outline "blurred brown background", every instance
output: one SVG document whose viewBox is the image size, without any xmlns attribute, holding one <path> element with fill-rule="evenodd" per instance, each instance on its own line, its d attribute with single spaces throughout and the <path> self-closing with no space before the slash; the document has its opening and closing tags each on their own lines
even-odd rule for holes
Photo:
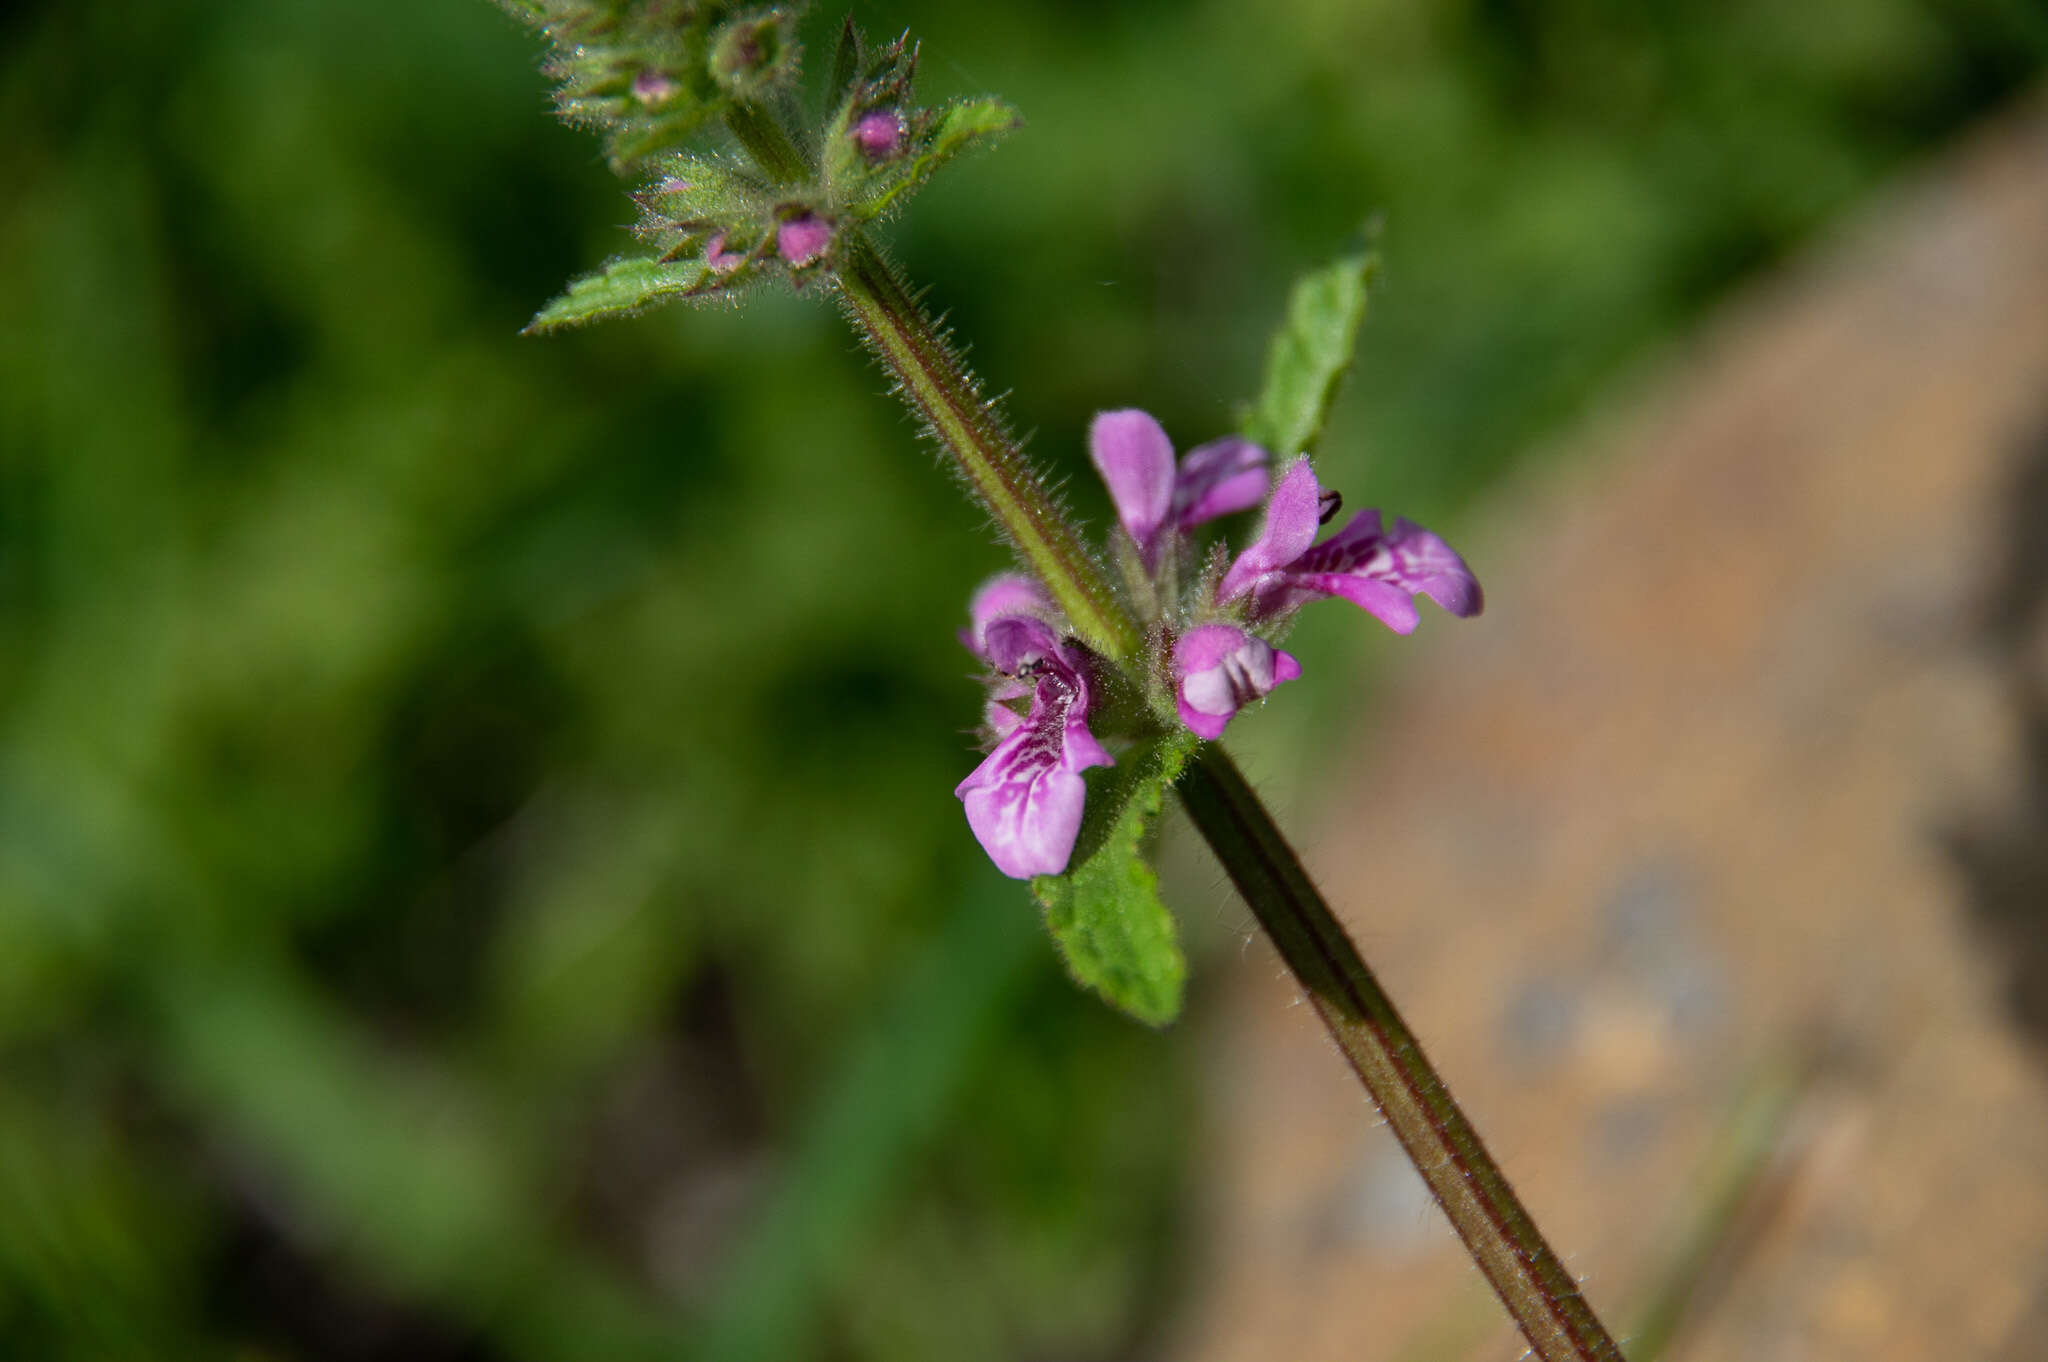
<svg viewBox="0 0 2048 1362">
<path fill-rule="evenodd" d="M 1475 536 L 1491 594 L 1483 628 L 1433 628 L 1325 794 L 1307 854 L 1383 977 L 1632 1357 L 1883 1360 L 2048 1358 L 2048 165 L 2048 104 L 2009 113 L 1724 308 L 1596 419 L 1560 439 L 1558 464 L 1499 493 Z M 1238 964 L 1211 1095 L 1228 1176 L 1215 1190 L 1208 1281 L 1174 1355 L 1208 1359 L 1513 1358 L 1518 1347 L 1388 1131 L 1378 1128 L 1262 942 Z"/>
</svg>

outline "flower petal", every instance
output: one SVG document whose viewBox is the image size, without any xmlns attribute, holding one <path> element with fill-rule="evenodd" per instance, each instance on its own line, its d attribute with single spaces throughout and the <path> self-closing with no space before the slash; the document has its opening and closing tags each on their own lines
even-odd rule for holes
<svg viewBox="0 0 2048 1362">
<path fill-rule="evenodd" d="M 1086 790 L 1080 771 L 1114 761 L 1084 725 L 1087 702 L 1085 682 L 1055 658 L 1056 668 L 1040 675 L 1030 712 L 957 788 L 970 827 L 999 870 L 1015 879 L 1060 872 L 1066 869 L 1080 825 Z"/>
<path fill-rule="evenodd" d="M 1072 689 L 1080 690 L 1080 684 L 1073 667 L 1061 649 L 1059 635 L 1044 621 L 1030 615 L 1010 614 L 993 619 L 983 633 L 985 657 L 998 672 L 1017 676 L 1047 666 L 1060 675 Z"/>
<path fill-rule="evenodd" d="M 1334 596 L 1346 600 L 1371 614 L 1395 633 L 1405 635 L 1412 633 L 1419 624 L 1420 613 L 1410 593 L 1394 583 L 1368 576 L 1333 573 L 1308 575 L 1292 579 L 1304 593 L 1304 599 L 1311 595 Z"/>
<path fill-rule="evenodd" d="M 1410 597 L 1425 594 L 1451 613 L 1461 616 L 1477 615 L 1483 608 L 1483 592 L 1463 559 L 1438 536 L 1403 518 L 1396 517 L 1391 533 L 1383 529 L 1379 511 L 1366 509 L 1354 517 L 1340 532 L 1304 553 L 1284 574 L 1295 589 L 1318 595 L 1339 595 L 1367 610 L 1400 634 L 1414 630 L 1419 616 Z"/>
<path fill-rule="evenodd" d="M 1281 571 L 1310 549 L 1319 530 L 1321 515 L 1321 490 L 1307 457 L 1297 459 L 1283 474 L 1270 499 L 1260 537 L 1238 556 L 1217 586 L 1217 602 L 1228 602 L 1252 591 L 1262 577 Z"/>
<path fill-rule="evenodd" d="M 974 834 L 1000 872 L 1017 879 L 1064 871 L 1079 831 L 1085 797 L 1085 783 L 1078 774 L 1065 769 L 1047 749 L 1034 745 L 1029 727 L 1018 727 L 956 790 Z"/>
<path fill-rule="evenodd" d="M 1006 738 L 1025 721 L 1025 714 L 1008 702 L 1025 699 L 1033 694 L 1033 688 L 1022 681 L 1012 678 L 1004 677 L 997 679 L 991 687 L 984 706 L 984 722 L 986 728 L 996 742 Z"/>
<path fill-rule="evenodd" d="M 985 637 L 988 626 L 996 619 L 1006 615 L 1021 614 L 1043 618 L 1052 615 L 1054 608 L 1041 586 L 1032 579 L 1016 573 L 1004 573 L 991 578 L 976 591 L 970 602 L 970 627 L 960 633 L 961 643 L 978 657 L 988 660 Z"/>
<path fill-rule="evenodd" d="M 1142 410 L 1128 409 L 1098 413 L 1090 428 L 1090 455 L 1110 493 L 1121 524 L 1137 545 L 1149 568 L 1156 552 L 1156 538 L 1170 511 L 1174 489 L 1174 454 L 1168 437 L 1157 421 Z"/>
<path fill-rule="evenodd" d="M 1210 741 L 1220 737 L 1231 718 L 1241 707 L 1267 695 L 1278 685 L 1302 675 L 1296 658 L 1231 625 L 1214 624 L 1196 628 L 1181 637 L 1175 649 L 1174 668 L 1177 679 L 1177 709 L 1182 722 L 1199 736 Z"/>
<path fill-rule="evenodd" d="M 1005 571 L 982 583 L 967 604 L 967 629 L 961 630 L 961 645 L 985 662 L 990 658 L 986 640 L 989 626 L 1006 614 L 1033 614 L 1040 619 L 1048 619 L 1053 613 L 1053 601 L 1040 586 L 1018 571 Z"/>
<path fill-rule="evenodd" d="M 1173 491 L 1171 515 L 1174 524 L 1183 531 L 1224 515 L 1250 509 L 1264 500 L 1270 484 L 1269 456 L 1265 448 L 1239 437 L 1227 437 L 1199 446 L 1181 458 Z"/>
<path fill-rule="evenodd" d="M 1427 595 L 1446 611 L 1458 617 L 1474 617 L 1484 610 L 1483 590 L 1461 556 L 1440 537 L 1405 519 L 1397 516 L 1390 542 L 1400 575 L 1398 581 L 1408 589 Z"/>
</svg>

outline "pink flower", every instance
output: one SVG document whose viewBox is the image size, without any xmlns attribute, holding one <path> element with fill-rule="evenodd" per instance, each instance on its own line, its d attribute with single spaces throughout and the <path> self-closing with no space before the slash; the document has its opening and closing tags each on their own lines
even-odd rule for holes
<svg viewBox="0 0 2048 1362">
<path fill-rule="evenodd" d="M 1022 577 L 997 578 L 977 593 L 966 641 L 999 674 L 986 712 L 999 740 L 983 761 L 956 789 L 973 832 L 999 870 L 1015 879 L 1062 872 L 1067 867 L 1079 830 L 1085 798 L 1084 769 L 1115 764 L 1086 726 L 1091 692 L 1079 659 L 1067 649 L 1051 625 L 1034 613 L 1004 612 L 1006 603 L 1034 610 L 1044 597 Z M 1028 696 L 1029 711 L 1021 716 L 1007 702 Z"/>
<path fill-rule="evenodd" d="M 1148 572 L 1156 569 L 1161 548 L 1170 534 L 1183 532 L 1209 520 L 1256 505 L 1268 490 L 1267 451 L 1241 438 L 1227 437 L 1195 448 L 1176 466 L 1172 446 L 1159 422 L 1141 410 L 1129 409 L 1098 413 L 1090 429 L 1091 457 L 1109 490 L 1121 524 L 1132 539 Z"/>
<path fill-rule="evenodd" d="M 1306 457 L 1291 465 L 1273 492 L 1260 537 L 1237 558 L 1217 585 L 1217 605 L 1246 600 L 1254 622 L 1286 615 L 1308 600 L 1336 595 L 1352 602 L 1401 635 L 1414 631 L 1420 616 L 1412 597 L 1425 594 L 1453 615 L 1470 617 L 1483 610 L 1483 593 L 1465 562 L 1439 536 L 1397 516 L 1390 531 L 1383 528 L 1378 510 L 1361 511 L 1339 532 L 1320 544 L 1314 542 L 1325 515 L 1325 498 Z"/>
<path fill-rule="evenodd" d="M 1301 676 L 1301 667 L 1293 656 L 1270 646 L 1266 641 L 1228 624 L 1209 624 L 1192 629 L 1177 640 L 1173 659 L 1178 714 L 1185 726 L 1205 740 L 1217 740 L 1232 717 L 1243 706 L 1264 697 L 1278 685 Z"/>
</svg>

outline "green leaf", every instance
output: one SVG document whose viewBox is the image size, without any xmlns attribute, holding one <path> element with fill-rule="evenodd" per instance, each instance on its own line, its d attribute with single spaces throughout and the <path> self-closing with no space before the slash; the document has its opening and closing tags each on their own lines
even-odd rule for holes
<svg viewBox="0 0 2048 1362">
<path fill-rule="evenodd" d="M 827 89 L 832 100 L 844 100 L 860 71 L 862 55 L 860 35 L 851 13 L 844 19 L 835 52 Z"/>
<path fill-rule="evenodd" d="M 1173 919 L 1158 895 L 1157 878 L 1141 851 L 1149 826 L 1160 810 L 1163 796 L 1196 744 L 1192 736 L 1182 732 L 1132 750 L 1114 767 L 1091 772 L 1087 811 L 1069 870 L 1062 875 L 1037 877 L 1031 884 L 1045 911 L 1045 920 L 1074 979 L 1141 1022 L 1157 1027 L 1172 1021 L 1180 1010 L 1186 970 Z"/>
<path fill-rule="evenodd" d="M 709 294 L 733 285 L 736 276 L 715 274 L 701 259 L 667 262 L 651 258 L 638 257 L 615 260 L 600 271 L 574 280 L 566 293 L 549 304 L 524 328 L 527 334 L 542 333 L 610 317 L 627 316 L 670 301 Z"/>
<path fill-rule="evenodd" d="M 942 160 L 964 149 L 974 140 L 1011 131 L 1021 124 L 1021 119 L 1014 108 L 999 99 L 984 97 L 951 102 L 941 112 L 924 155 Z"/>
<path fill-rule="evenodd" d="M 1352 364 L 1357 331 L 1365 315 L 1369 283 L 1377 268 L 1377 255 L 1367 247 L 1299 278 L 1290 293 L 1286 318 L 1270 344 L 1263 390 L 1244 418 L 1243 434 L 1282 460 L 1315 450 L 1342 378 Z"/>
</svg>

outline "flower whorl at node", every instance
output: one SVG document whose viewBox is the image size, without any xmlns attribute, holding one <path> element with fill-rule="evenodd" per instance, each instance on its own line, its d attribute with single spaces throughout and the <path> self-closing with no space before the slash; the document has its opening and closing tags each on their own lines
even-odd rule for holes
<svg viewBox="0 0 2048 1362">
<path fill-rule="evenodd" d="M 1071 637 L 1045 589 L 1025 576 L 1004 573 L 975 594 L 962 643 L 993 668 L 985 717 L 991 751 L 958 790 L 974 833 L 1000 869 L 1016 877 L 1060 873 L 1071 856 L 1085 801 L 1084 769 L 1115 763 L 1098 738 L 1141 740 L 1179 726 L 1205 741 L 1218 738 L 1238 711 L 1303 673 L 1299 661 L 1274 643 L 1303 603 L 1330 595 L 1349 600 L 1403 635 L 1417 625 L 1416 595 L 1428 596 L 1453 615 L 1474 616 L 1484 605 L 1479 585 L 1462 558 L 1437 536 L 1400 517 L 1387 530 L 1378 510 L 1362 510 L 1327 541 L 1314 542 L 1342 500 L 1319 485 L 1307 458 L 1296 458 L 1274 484 L 1267 450 L 1235 436 L 1212 441 L 1176 460 L 1170 439 L 1150 414 L 1131 409 L 1100 413 L 1090 427 L 1090 454 L 1111 495 L 1131 603 L 1149 628 L 1149 650 L 1122 674 Z M 1266 513 L 1258 535 L 1225 569 L 1194 577 L 1191 531 L 1214 518 L 1251 509 L 1264 501 Z M 1142 693 L 1143 706 L 1103 706 L 1104 686 Z"/>
</svg>

